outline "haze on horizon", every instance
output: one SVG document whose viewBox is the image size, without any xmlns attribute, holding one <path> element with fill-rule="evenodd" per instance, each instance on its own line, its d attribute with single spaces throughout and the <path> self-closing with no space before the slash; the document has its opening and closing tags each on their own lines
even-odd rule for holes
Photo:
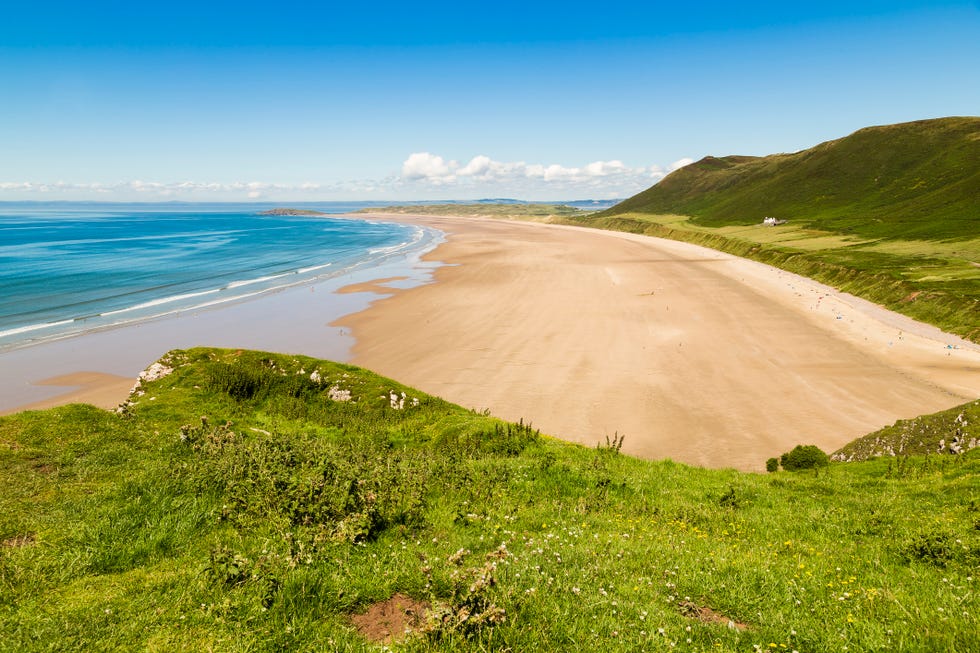
<svg viewBox="0 0 980 653">
<path fill-rule="evenodd" d="M 953 115 L 977 115 L 980 95 L 980 4 L 954 1 L 877 0 L 870 2 L 699 4 L 695 10 L 672 3 L 641 3 L 602 7 L 579 2 L 519 4 L 511 1 L 475 8 L 462 3 L 374 4 L 368 9 L 298 3 L 128 3 L 118 2 L 19 4 L 5 8 L 0 30 L 0 83 L 7 100 L 0 105 L 0 200 L 215 201 L 458 199 L 501 196 L 548 200 L 625 197 L 644 189 L 677 167 L 706 155 L 793 152 L 866 126 Z"/>
</svg>

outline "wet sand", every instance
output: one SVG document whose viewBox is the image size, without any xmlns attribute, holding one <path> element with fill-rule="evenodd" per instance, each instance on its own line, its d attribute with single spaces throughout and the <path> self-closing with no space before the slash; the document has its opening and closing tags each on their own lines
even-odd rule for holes
<svg viewBox="0 0 980 653">
<path fill-rule="evenodd" d="M 87 403 L 103 409 L 114 409 L 127 397 L 135 382 L 134 378 L 96 372 L 78 372 L 42 379 L 34 382 L 34 385 L 61 389 L 59 393 L 49 398 L 0 411 L 0 415 L 26 410 L 39 410 L 69 403 Z"/>
<path fill-rule="evenodd" d="M 398 289 L 430 281 L 433 265 L 421 262 L 414 255 L 407 260 L 398 260 L 308 285 L 295 287 L 244 301 L 115 328 L 110 328 L 0 353 L 0 414 L 82 401 L 110 409 L 126 399 L 138 373 L 171 349 L 204 346 L 255 349 L 300 354 L 335 360 L 348 360 L 353 340 L 347 328 L 330 325 L 337 317 L 364 309 L 385 286 L 379 285 L 378 276 Z M 348 292 L 338 292 L 347 285 Z"/>
</svg>

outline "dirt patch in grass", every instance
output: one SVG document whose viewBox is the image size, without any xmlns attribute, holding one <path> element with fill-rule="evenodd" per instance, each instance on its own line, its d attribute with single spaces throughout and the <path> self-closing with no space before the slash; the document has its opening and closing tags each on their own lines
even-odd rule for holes
<svg viewBox="0 0 980 653">
<path fill-rule="evenodd" d="M 702 606 L 690 601 L 683 601 L 677 605 L 681 614 L 687 617 L 698 620 L 704 623 L 725 625 L 729 628 L 743 631 L 749 628 L 748 624 L 738 622 L 706 606 Z"/>
<path fill-rule="evenodd" d="M 0 548 L 15 548 L 24 547 L 32 545 L 36 542 L 36 536 L 32 533 L 27 533 L 4 539 L 0 544 Z"/>
<path fill-rule="evenodd" d="M 370 605 L 365 612 L 351 617 L 351 621 L 361 635 L 372 642 L 387 644 L 402 641 L 408 634 L 421 626 L 425 613 L 430 607 L 428 602 L 420 601 L 399 593 L 386 600 Z"/>
<path fill-rule="evenodd" d="M 53 473 L 57 469 L 53 464 L 47 463 L 35 462 L 33 465 L 33 470 L 39 474 L 47 476 Z"/>
<path fill-rule="evenodd" d="M 901 300 L 901 301 L 905 303 L 915 301 L 922 291 L 914 291 Z"/>
</svg>

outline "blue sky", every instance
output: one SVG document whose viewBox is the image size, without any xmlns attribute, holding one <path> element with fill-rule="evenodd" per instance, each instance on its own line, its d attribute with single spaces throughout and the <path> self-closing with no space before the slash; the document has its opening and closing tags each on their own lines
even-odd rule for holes
<svg viewBox="0 0 980 653">
<path fill-rule="evenodd" d="M 0 200 L 239 200 L 456 199 L 498 197 L 550 200 L 625 197 L 647 187 L 678 166 L 706 155 L 751 154 L 796 151 L 870 125 L 944 116 L 980 114 L 980 5 L 976 2 L 890 2 L 672 3 L 373 3 L 367 6 L 328 3 L 38 2 L 3 2 L 0 26 Z"/>
</svg>

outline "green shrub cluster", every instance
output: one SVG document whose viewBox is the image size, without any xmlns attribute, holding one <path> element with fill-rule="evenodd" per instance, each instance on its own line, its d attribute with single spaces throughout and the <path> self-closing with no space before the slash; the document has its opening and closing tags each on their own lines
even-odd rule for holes
<svg viewBox="0 0 980 653">
<path fill-rule="evenodd" d="M 780 466 L 786 471 L 795 471 L 825 467 L 830 464 L 830 457 L 818 447 L 814 445 L 798 445 L 790 451 L 782 454 L 779 459 L 771 458 L 766 461 L 766 468 L 768 472 L 777 472 Z"/>
<path fill-rule="evenodd" d="M 212 427 L 203 417 L 201 426 L 181 428 L 180 439 L 190 451 L 177 468 L 188 485 L 221 494 L 223 499 L 222 517 L 239 524 L 248 524 L 256 518 L 280 523 L 287 528 L 307 527 L 312 540 L 335 539 L 351 542 L 373 539 L 383 530 L 396 525 L 418 528 L 422 523 L 433 465 L 430 457 L 382 446 L 368 439 L 339 443 L 326 437 L 286 437 L 277 434 L 235 433 L 229 423 Z"/>
</svg>

